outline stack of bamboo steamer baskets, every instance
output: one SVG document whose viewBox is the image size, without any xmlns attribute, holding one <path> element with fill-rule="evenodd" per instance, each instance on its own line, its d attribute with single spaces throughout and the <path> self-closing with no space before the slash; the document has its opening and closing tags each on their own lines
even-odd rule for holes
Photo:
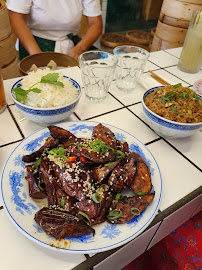
<svg viewBox="0 0 202 270">
<path fill-rule="evenodd" d="M 157 26 L 154 36 L 151 48 L 151 51 L 155 51 L 173 48 L 179 47 L 183 46 L 184 41 L 187 31 L 192 14 L 193 10 L 202 10 L 202 0 L 164 0 L 162 6 Z"/>
<path fill-rule="evenodd" d="M 12 33 L 7 9 L 6 4 L 3 0 L 0 0 L 0 67 L 3 78 L 4 79 L 9 79 L 14 77 L 18 77 L 20 73 L 19 74 L 18 60 L 17 53 L 16 53 L 14 41 Z"/>
</svg>

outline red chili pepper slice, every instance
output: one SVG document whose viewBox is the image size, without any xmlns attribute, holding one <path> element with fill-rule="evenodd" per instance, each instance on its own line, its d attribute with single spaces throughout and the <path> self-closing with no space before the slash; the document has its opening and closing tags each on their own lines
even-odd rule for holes
<svg viewBox="0 0 202 270">
<path fill-rule="evenodd" d="M 81 149 L 85 151 L 86 149 L 86 147 L 82 147 Z"/>
<path fill-rule="evenodd" d="M 76 160 L 77 158 L 77 156 L 71 156 L 73 157 L 68 157 L 66 161 L 68 164 L 68 162 L 72 162 Z"/>
<path fill-rule="evenodd" d="M 86 159 L 82 157 L 80 157 L 80 161 L 84 163 L 86 162 Z"/>
</svg>

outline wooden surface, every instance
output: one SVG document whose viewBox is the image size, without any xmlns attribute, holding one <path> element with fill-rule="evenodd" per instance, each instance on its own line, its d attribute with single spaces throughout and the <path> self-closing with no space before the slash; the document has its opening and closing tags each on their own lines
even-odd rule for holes
<svg viewBox="0 0 202 270">
<path fill-rule="evenodd" d="M 126 32 L 126 37 L 133 42 L 137 44 L 139 44 L 148 45 L 152 39 L 152 34 L 150 34 L 150 33 L 138 30 L 131 30 Z"/>
<path fill-rule="evenodd" d="M 145 45 L 136 43 L 132 41 L 125 35 L 117 33 L 106 33 L 101 36 L 100 43 L 104 46 L 111 48 L 114 48 L 118 46 L 125 45 L 130 45 L 139 47 L 143 48 L 147 50 L 149 50 L 149 44 Z"/>
</svg>

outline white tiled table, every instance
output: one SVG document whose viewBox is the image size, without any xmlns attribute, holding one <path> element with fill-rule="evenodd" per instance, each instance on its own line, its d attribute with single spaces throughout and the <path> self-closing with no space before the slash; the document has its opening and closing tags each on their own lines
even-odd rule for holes
<svg viewBox="0 0 202 270">
<path fill-rule="evenodd" d="M 43 249 L 24 237 L 10 222 L 2 206 L 2 200 L 0 195 L 0 237 L 1 241 L 0 248 L 0 269 L 7 270 L 14 269 L 18 270 L 33 269 L 65 270 L 74 268 L 80 270 L 92 268 L 99 269 L 120 269 L 138 256 L 154 243 L 159 240 L 164 236 L 163 232 L 169 233 L 171 229 L 175 228 L 175 223 L 174 216 L 176 211 L 180 212 L 183 206 L 183 212 L 188 214 L 184 217 L 189 218 L 198 209 L 201 202 L 201 196 L 200 196 L 202 177 L 201 173 L 202 163 L 202 132 L 198 131 L 194 136 L 187 138 L 176 140 L 167 140 L 160 137 L 146 124 L 142 110 L 141 101 L 145 88 L 139 84 L 133 92 L 129 93 L 122 92 L 116 88 L 115 81 L 113 81 L 110 87 L 108 96 L 105 100 L 99 103 L 95 103 L 87 99 L 83 93 L 75 113 L 66 121 L 81 120 L 91 120 L 111 124 L 120 128 L 132 134 L 146 145 L 153 154 L 159 165 L 162 174 L 163 184 L 163 192 L 159 212 L 153 222 L 148 229 L 135 239 L 117 250 L 89 256 L 87 255 L 68 255 Z M 1 173 L 5 162 L 20 140 L 43 127 L 26 119 L 22 120 L 22 116 L 16 107 L 13 103 L 9 93 L 11 87 L 17 79 L 4 80 L 6 96 L 8 105 L 6 110 L 0 116 L 0 173 Z M 156 52 L 151 53 L 149 60 L 145 68 L 145 73 L 142 75 L 148 78 L 147 70 L 152 70 L 167 81 L 172 84 L 181 82 L 183 86 L 193 86 L 195 81 L 202 78 L 202 69 L 199 73 L 191 75 L 181 72 L 176 66 L 182 48 L 177 48 L 164 51 Z M 64 75 L 71 77 L 82 84 L 79 66 L 63 70 Z M 134 246 L 138 252 L 126 252 Z M 160 84 L 153 80 L 150 86 L 152 87 Z M 177 226 L 184 221 L 178 218 Z M 165 227 L 167 223 L 173 225 L 170 227 Z M 163 222 L 164 219 L 170 222 Z M 115 267 L 110 268 L 110 265 Z"/>
</svg>

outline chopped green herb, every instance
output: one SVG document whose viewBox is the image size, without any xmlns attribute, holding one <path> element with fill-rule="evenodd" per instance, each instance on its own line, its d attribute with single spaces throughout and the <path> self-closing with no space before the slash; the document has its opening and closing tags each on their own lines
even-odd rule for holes
<svg viewBox="0 0 202 270">
<path fill-rule="evenodd" d="M 147 193 L 140 191 L 136 194 L 139 196 L 144 195 Z"/>
<path fill-rule="evenodd" d="M 172 86 L 174 87 L 172 88 L 177 88 L 183 85 L 180 83 Z"/>
<path fill-rule="evenodd" d="M 87 147 L 86 146 L 82 144 L 78 144 L 77 147 L 80 151 L 83 147 Z"/>
<path fill-rule="evenodd" d="M 135 215 L 137 215 L 135 216 L 140 215 L 140 210 L 138 208 L 134 207 L 132 208 L 131 209 L 131 214 Z M 135 211 L 135 212 L 134 213 L 134 211 Z"/>
<path fill-rule="evenodd" d="M 47 83 L 57 85 L 63 87 L 64 87 L 64 84 L 62 82 L 58 81 L 59 75 L 58 73 L 50 73 L 42 77 L 40 82 L 38 83 Z"/>
<path fill-rule="evenodd" d="M 41 191 L 44 191 L 44 188 L 40 185 L 42 184 L 41 180 L 39 180 L 37 185 Z"/>
<path fill-rule="evenodd" d="M 179 113 L 172 105 L 171 110 L 176 114 L 178 114 Z"/>
<path fill-rule="evenodd" d="M 104 187 L 105 187 L 107 191 L 109 188 L 109 186 L 105 184 L 103 184 L 97 189 L 99 190 Z"/>
<path fill-rule="evenodd" d="M 28 93 L 32 91 L 33 92 L 40 93 L 41 91 L 40 89 L 36 88 L 31 89 L 27 90 L 23 90 L 22 88 L 18 87 L 16 88 L 13 89 L 13 90 L 15 93 L 16 100 L 20 102 L 24 103 L 27 97 Z"/>
<path fill-rule="evenodd" d="M 115 198 L 115 200 L 118 200 L 123 198 L 123 195 L 120 193 L 118 193 Z"/>
<path fill-rule="evenodd" d="M 116 162 L 111 162 L 104 164 L 104 166 L 109 166 L 114 164 Z"/>
<path fill-rule="evenodd" d="M 64 84 L 62 82 L 58 81 L 59 74 L 57 73 L 51 73 L 42 77 L 40 82 L 38 82 L 33 85 L 27 90 L 25 90 L 19 87 L 13 89 L 13 91 L 15 94 L 16 100 L 22 103 L 24 103 L 26 99 L 29 92 L 41 93 L 42 90 L 41 90 L 37 88 L 33 88 L 36 84 L 43 83 L 47 83 L 57 85 L 63 87 L 64 87 Z"/>
<path fill-rule="evenodd" d="M 60 204 L 61 207 L 64 207 L 65 205 L 65 200 L 66 199 L 62 198 Z"/>
<path fill-rule="evenodd" d="M 61 145 L 60 145 L 56 148 L 54 148 L 49 151 L 45 152 L 47 153 L 45 154 L 52 155 L 56 158 L 61 158 L 65 160 L 66 162 L 67 158 L 67 150 Z"/>
<path fill-rule="evenodd" d="M 114 152 L 114 149 L 109 146 L 105 144 L 106 143 L 100 140 L 94 140 L 96 141 L 92 141 L 89 145 L 89 146 L 93 152 L 96 152 L 102 155 L 103 155 L 109 151 L 109 150 L 113 150 Z"/>
<path fill-rule="evenodd" d="M 118 150 L 116 152 L 116 158 L 114 159 L 118 160 L 125 157 L 125 155 L 122 151 Z"/>
<path fill-rule="evenodd" d="M 38 168 L 41 162 L 41 158 L 40 158 L 35 162 L 34 167 L 36 170 Z"/>
<path fill-rule="evenodd" d="M 195 93 L 194 92 L 193 98 L 198 102 L 201 107 L 202 105 L 202 104 L 201 104 L 199 96 Z"/>
<path fill-rule="evenodd" d="M 83 213 L 85 212 L 79 211 L 77 215 L 79 219 L 80 218 L 81 219 L 90 226 L 91 225 L 91 221 L 87 214 Z"/>
<path fill-rule="evenodd" d="M 92 200 L 96 203 L 100 203 L 101 201 L 101 197 L 98 193 L 94 193 L 92 196 Z"/>
<path fill-rule="evenodd" d="M 111 220 L 116 219 L 123 216 L 123 214 L 121 210 L 120 209 L 116 209 L 111 211 L 110 211 L 107 217 L 109 218 L 107 219 L 113 219 Z"/>
</svg>

